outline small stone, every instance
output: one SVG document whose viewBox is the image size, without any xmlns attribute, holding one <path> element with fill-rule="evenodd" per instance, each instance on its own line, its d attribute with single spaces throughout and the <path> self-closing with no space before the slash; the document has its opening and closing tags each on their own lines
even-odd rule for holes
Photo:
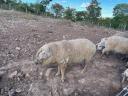
<svg viewBox="0 0 128 96">
<path fill-rule="evenodd" d="M 31 91 L 33 87 L 33 82 L 30 86 L 29 90 L 27 91 Z"/>
<path fill-rule="evenodd" d="M 18 76 L 17 80 L 20 81 L 20 78 Z"/>
<path fill-rule="evenodd" d="M 16 76 L 18 72 L 16 71 L 15 71 L 9 75 L 9 78 L 12 78 Z"/>
<path fill-rule="evenodd" d="M 24 76 L 26 77 L 30 77 L 29 73 L 28 73 Z"/>
<path fill-rule="evenodd" d="M 21 93 L 19 92 L 23 91 L 19 88 L 17 88 L 16 91 L 17 93 Z"/>
<path fill-rule="evenodd" d="M 19 39 L 17 38 L 14 40 L 17 41 Z"/>
<path fill-rule="evenodd" d="M 20 77 L 22 76 L 22 73 L 18 73 L 17 76 Z"/>
<path fill-rule="evenodd" d="M 38 73 L 40 74 L 41 77 L 43 74 L 43 72 Z"/>
<path fill-rule="evenodd" d="M 66 88 L 64 89 L 63 90 L 65 95 L 69 95 L 70 94 L 74 91 L 73 88 Z"/>
<path fill-rule="evenodd" d="M 85 83 L 85 79 L 82 79 L 78 80 L 79 83 L 84 84 Z"/>
<path fill-rule="evenodd" d="M 39 74 L 39 78 L 42 79 L 43 75 L 43 72 L 40 72 Z"/>
<path fill-rule="evenodd" d="M 21 50 L 21 48 L 19 47 L 14 48 L 17 50 Z"/>
</svg>

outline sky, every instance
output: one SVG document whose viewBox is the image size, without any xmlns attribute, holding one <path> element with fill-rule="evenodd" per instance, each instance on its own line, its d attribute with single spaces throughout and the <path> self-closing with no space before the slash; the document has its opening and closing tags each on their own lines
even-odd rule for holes
<svg viewBox="0 0 128 96">
<path fill-rule="evenodd" d="M 100 4 L 99 6 L 102 8 L 102 13 L 101 11 L 102 17 L 112 17 L 113 13 L 112 14 L 114 6 L 121 3 L 128 3 L 128 0 L 98 0 Z M 92 1 L 90 0 L 52 0 L 52 3 L 51 1 L 50 5 L 56 3 L 58 3 L 64 6 L 64 7 L 68 7 L 68 6 L 72 8 L 74 8 L 79 11 L 86 10 L 85 7 L 85 6 L 89 6 L 87 5 Z M 41 0 L 22 0 L 23 2 L 32 3 L 38 2 Z"/>
</svg>

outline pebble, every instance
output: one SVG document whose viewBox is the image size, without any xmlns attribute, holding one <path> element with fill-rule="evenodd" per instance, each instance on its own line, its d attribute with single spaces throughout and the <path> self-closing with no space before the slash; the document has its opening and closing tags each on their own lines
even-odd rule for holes
<svg viewBox="0 0 128 96">
<path fill-rule="evenodd" d="M 12 78 L 16 76 L 18 72 L 16 71 L 12 72 L 9 76 L 9 78 Z"/>
</svg>

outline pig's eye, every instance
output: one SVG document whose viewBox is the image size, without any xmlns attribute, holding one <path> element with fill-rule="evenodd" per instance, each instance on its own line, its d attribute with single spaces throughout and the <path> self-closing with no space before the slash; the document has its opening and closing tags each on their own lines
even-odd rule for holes
<svg viewBox="0 0 128 96">
<path fill-rule="evenodd" d="M 45 55 L 45 52 L 42 52 L 42 55 Z"/>
<path fill-rule="evenodd" d="M 45 59 L 49 57 L 49 54 L 45 52 L 42 53 L 42 58 Z"/>
</svg>

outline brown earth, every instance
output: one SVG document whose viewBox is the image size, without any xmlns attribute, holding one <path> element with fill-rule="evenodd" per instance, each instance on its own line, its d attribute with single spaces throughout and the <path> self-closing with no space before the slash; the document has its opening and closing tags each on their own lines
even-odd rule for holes
<svg viewBox="0 0 128 96">
<path fill-rule="evenodd" d="M 10 11 L 0 10 L 0 96 L 115 96 L 121 89 L 121 73 L 125 68 L 124 66 L 126 62 L 121 61 L 120 59 L 113 55 L 106 57 L 105 56 L 101 57 L 101 54 L 97 52 L 94 58 L 93 64 L 90 65 L 85 73 L 81 74 L 82 67 L 78 64 L 73 66 L 69 66 L 66 73 L 66 81 L 63 83 L 61 82 L 60 77 L 55 77 L 55 73 L 57 72 L 57 67 L 48 68 L 38 65 L 33 64 L 33 58 L 37 50 L 44 44 L 53 41 L 61 40 L 66 39 L 83 38 L 87 38 L 91 40 L 95 43 L 99 42 L 102 37 L 107 37 L 119 31 L 99 27 L 82 25 L 78 23 L 74 23 L 70 21 L 64 20 L 54 19 L 38 16 L 18 12 Z M 49 77 L 45 76 L 50 72 Z"/>
</svg>

